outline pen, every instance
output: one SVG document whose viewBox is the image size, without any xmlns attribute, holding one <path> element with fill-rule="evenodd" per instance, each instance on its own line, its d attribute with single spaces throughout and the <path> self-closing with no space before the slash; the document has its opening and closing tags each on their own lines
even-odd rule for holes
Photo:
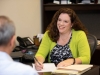
<svg viewBox="0 0 100 75">
<path fill-rule="evenodd" d="M 35 61 L 38 62 L 39 66 L 40 65 L 42 64 L 36 59 L 38 58 L 34 57 Z"/>
</svg>

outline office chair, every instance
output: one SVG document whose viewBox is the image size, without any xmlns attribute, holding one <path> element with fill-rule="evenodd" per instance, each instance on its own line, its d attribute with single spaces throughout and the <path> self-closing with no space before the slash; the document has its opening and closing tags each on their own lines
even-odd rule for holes
<svg viewBox="0 0 100 75">
<path fill-rule="evenodd" d="M 89 44 L 91 52 L 91 57 L 96 49 L 97 45 L 97 39 L 94 35 L 90 34 L 87 34 L 87 37 Z"/>
</svg>

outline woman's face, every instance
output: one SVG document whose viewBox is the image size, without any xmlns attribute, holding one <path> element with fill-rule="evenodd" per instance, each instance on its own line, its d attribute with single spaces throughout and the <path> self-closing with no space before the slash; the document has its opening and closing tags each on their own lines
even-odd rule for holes
<svg viewBox="0 0 100 75">
<path fill-rule="evenodd" d="M 59 33 L 65 33 L 70 31 L 72 26 L 71 19 L 70 21 L 70 16 L 66 13 L 61 13 L 58 18 L 57 23 L 57 27 L 59 31 Z"/>
</svg>

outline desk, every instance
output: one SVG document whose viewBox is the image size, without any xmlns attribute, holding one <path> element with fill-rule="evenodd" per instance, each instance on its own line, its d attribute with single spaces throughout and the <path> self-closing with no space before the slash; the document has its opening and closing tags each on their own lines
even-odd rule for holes
<svg viewBox="0 0 100 75">
<path fill-rule="evenodd" d="M 21 62 L 22 61 L 23 53 L 20 51 L 16 52 L 12 52 L 10 55 L 13 59 L 14 61 L 18 61 Z"/>
<path fill-rule="evenodd" d="M 94 66 L 91 68 L 92 69 L 82 74 L 83 75 L 100 75 L 99 73 L 100 67 L 98 66 Z M 66 74 L 53 74 L 49 72 L 45 72 L 47 73 L 39 73 L 39 75 L 68 75 Z"/>
<path fill-rule="evenodd" d="M 82 74 L 83 75 L 100 75 L 100 66 L 94 65 L 90 70 Z M 60 74 L 62 73 L 58 74 L 53 74 L 50 72 L 46 72 L 42 73 L 39 73 L 39 75 L 68 75 L 66 74 Z M 32 66 L 32 63 L 27 63 L 27 64 Z"/>
<path fill-rule="evenodd" d="M 15 47 L 19 50 L 13 50 L 15 51 L 10 54 L 13 59 L 13 60 L 18 61 L 23 63 L 26 62 L 30 62 L 30 61 L 34 62 L 33 57 L 36 53 L 37 51 L 37 47 L 36 49 L 34 48 L 35 49 L 30 48 L 22 49 L 18 49 L 18 47 Z"/>
</svg>

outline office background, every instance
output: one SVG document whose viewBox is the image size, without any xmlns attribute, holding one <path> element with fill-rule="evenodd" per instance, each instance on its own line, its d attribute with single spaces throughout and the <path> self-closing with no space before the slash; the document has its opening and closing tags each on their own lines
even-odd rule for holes
<svg viewBox="0 0 100 75">
<path fill-rule="evenodd" d="M 5 15 L 9 17 L 10 19 L 14 21 L 16 28 L 16 36 L 19 36 L 24 37 L 28 36 L 32 38 L 33 38 L 33 36 L 39 33 L 42 33 L 42 26 L 43 28 L 41 20 L 44 20 L 42 19 L 41 18 L 42 15 L 41 14 L 42 10 L 41 12 L 42 8 L 41 10 L 41 0 L 0 0 L 0 15 Z M 100 9 L 99 12 L 95 12 L 94 10 L 94 12 L 90 14 L 91 13 L 84 14 L 84 11 L 83 13 L 81 12 L 78 13 L 78 15 L 83 21 L 85 23 L 88 25 L 88 23 L 90 24 L 89 28 L 93 31 L 90 32 L 95 31 L 98 31 L 97 35 L 98 33 L 99 35 L 100 23 L 100 13 L 99 15 Z M 100 55 L 99 52 L 100 54 L 100 49 L 99 49 L 97 50 L 96 50 L 93 57 L 93 61 L 92 62 L 100 65 L 99 60 Z M 95 30 L 95 26 L 98 29 L 96 30 Z M 90 21 L 88 22 L 88 20 L 92 20 Z M 47 12 L 49 10 L 48 8 Z M 91 19 L 88 19 L 89 17 Z M 94 26 L 94 27 L 91 26 L 95 25 Z M 80 15 L 82 14 L 83 16 Z M 44 21 L 46 22 L 45 19 Z M 46 11 L 45 9 L 44 11 Z M 86 18 L 87 16 L 88 18 Z"/>
<path fill-rule="evenodd" d="M 41 12 L 40 1 L 42 0 L 0 0 L 0 15 L 5 15 L 9 17 L 10 19 L 14 21 L 16 28 L 16 35 L 19 36 L 23 37 L 28 36 L 32 38 L 33 38 L 33 35 L 35 35 L 39 33 L 41 33 Z"/>
</svg>

